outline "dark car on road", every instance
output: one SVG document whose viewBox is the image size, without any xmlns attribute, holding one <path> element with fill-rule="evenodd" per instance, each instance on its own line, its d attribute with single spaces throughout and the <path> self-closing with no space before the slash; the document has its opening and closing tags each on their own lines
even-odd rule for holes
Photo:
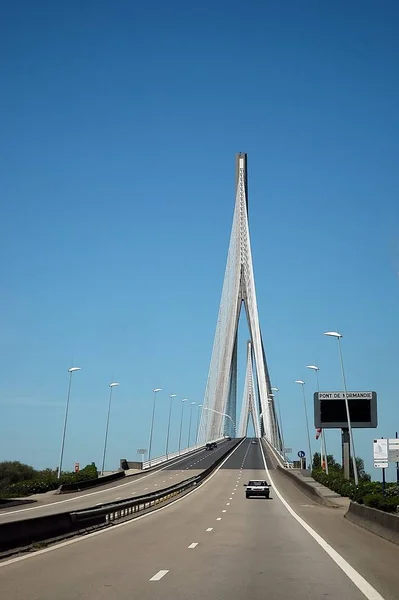
<svg viewBox="0 0 399 600">
<path fill-rule="evenodd" d="M 207 443 L 206 446 L 206 450 L 212 450 L 217 448 L 217 443 L 215 442 L 210 442 L 212 443 Z"/>
</svg>

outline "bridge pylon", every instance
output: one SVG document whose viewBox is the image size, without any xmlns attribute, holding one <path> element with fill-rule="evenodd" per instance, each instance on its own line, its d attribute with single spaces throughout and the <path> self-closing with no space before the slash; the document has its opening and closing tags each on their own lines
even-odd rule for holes
<svg viewBox="0 0 399 600">
<path fill-rule="evenodd" d="M 248 198 L 247 153 L 238 153 L 236 157 L 236 196 L 233 220 L 222 292 L 213 347 L 203 405 L 202 416 L 199 431 L 199 440 L 204 443 L 210 439 L 224 435 L 237 434 L 236 422 L 237 402 L 237 362 L 238 328 L 242 307 L 244 305 L 250 336 L 252 361 L 254 366 L 253 375 L 253 386 L 254 394 L 253 403 L 259 415 L 259 434 L 264 437 L 275 447 L 281 447 L 280 436 L 259 320 L 248 220 Z"/>
</svg>

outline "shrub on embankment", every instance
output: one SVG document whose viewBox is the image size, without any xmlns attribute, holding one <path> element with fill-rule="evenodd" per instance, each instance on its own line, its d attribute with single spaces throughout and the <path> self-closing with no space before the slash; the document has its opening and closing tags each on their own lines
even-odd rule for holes
<svg viewBox="0 0 399 600">
<path fill-rule="evenodd" d="M 88 465 L 77 473 L 71 472 L 64 472 L 59 480 L 56 470 L 48 469 L 42 471 L 38 471 L 28 465 L 25 465 L 17 461 L 0 462 L 0 498 L 17 498 L 50 491 L 55 490 L 62 484 L 98 478 L 98 470 L 94 463 Z"/>
<path fill-rule="evenodd" d="M 317 465 L 317 461 L 314 461 L 314 467 L 312 471 L 312 477 L 318 482 L 335 492 L 343 496 L 349 497 L 352 501 L 387 512 L 395 512 L 399 503 L 399 486 L 395 483 L 387 483 L 384 494 L 381 482 L 374 482 L 370 481 L 370 477 L 364 472 L 359 471 L 360 476 L 358 485 L 356 486 L 353 477 L 349 480 L 345 479 L 340 465 L 332 460 L 332 467 L 329 471 L 328 475 Z M 363 462 L 360 458 L 356 460 Z"/>
</svg>

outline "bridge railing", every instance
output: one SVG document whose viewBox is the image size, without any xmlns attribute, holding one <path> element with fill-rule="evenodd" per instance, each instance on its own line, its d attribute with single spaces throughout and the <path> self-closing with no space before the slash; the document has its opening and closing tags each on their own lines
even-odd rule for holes
<svg viewBox="0 0 399 600">
<path fill-rule="evenodd" d="M 153 467 L 176 458 L 183 456 L 200 449 L 204 448 L 205 444 L 201 443 L 190 447 L 183 450 L 172 453 L 146 461 L 142 462 L 142 471 Z M 221 437 L 209 441 L 212 442 L 220 442 L 226 439 L 225 437 Z"/>
</svg>

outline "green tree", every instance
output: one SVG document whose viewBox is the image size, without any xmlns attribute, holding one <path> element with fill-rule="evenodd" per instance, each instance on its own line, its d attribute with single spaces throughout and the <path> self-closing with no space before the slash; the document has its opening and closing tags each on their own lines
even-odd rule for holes
<svg viewBox="0 0 399 600">
<path fill-rule="evenodd" d="M 5 461 L 0 463 L 0 490 L 3 490 L 12 484 L 17 483 L 21 481 L 30 480 L 34 479 L 39 473 L 31 466 L 22 463 L 18 461 Z"/>
</svg>

